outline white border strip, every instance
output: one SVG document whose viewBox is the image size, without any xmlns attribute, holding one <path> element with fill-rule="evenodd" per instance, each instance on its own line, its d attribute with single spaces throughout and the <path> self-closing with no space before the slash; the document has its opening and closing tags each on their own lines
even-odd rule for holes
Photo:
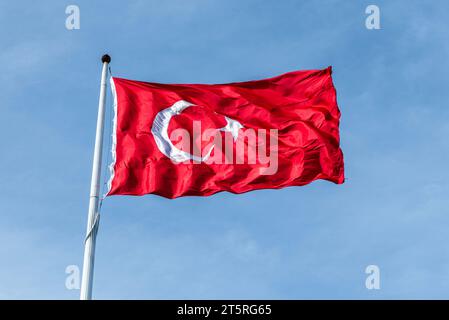
<svg viewBox="0 0 449 320">
<path fill-rule="evenodd" d="M 111 149 L 112 157 L 112 161 L 110 165 L 109 164 L 110 177 L 108 181 L 108 189 L 104 197 L 106 197 L 109 193 L 112 187 L 112 183 L 114 176 L 115 172 L 114 169 L 116 161 L 116 156 L 117 134 L 116 136 L 117 128 L 117 95 L 114 82 L 113 77 L 111 77 L 110 80 L 111 89 L 113 97 L 113 107 L 114 115 L 113 122 L 112 143 Z"/>
</svg>

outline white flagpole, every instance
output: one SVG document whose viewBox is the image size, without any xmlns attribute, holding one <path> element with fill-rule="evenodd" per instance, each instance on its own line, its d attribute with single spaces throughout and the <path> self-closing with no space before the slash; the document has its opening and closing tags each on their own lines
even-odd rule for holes
<svg viewBox="0 0 449 320">
<path fill-rule="evenodd" d="M 94 152 L 91 182 L 89 206 L 86 237 L 85 242 L 82 280 L 80 294 L 80 300 L 88 300 L 92 299 L 92 294 L 93 276 L 96 238 L 99 220 L 99 214 L 98 212 L 99 206 L 102 152 L 103 140 L 104 122 L 106 93 L 107 81 L 108 65 L 111 60 L 110 55 L 104 54 L 101 60 L 103 64 L 102 70 L 99 101 Z"/>
</svg>

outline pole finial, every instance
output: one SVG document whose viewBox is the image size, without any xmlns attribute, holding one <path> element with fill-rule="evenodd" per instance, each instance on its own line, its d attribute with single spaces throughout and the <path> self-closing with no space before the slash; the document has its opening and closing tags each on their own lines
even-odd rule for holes
<svg viewBox="0 0 449 320">
<path fill-rule="evenodd" d="M 108 54 L 104 54 L 101 59 L 101 60 L 103 63 L 107 62 L 105 63 L 110 63 L 111 59 L 111 58 Z"/>
</svg>

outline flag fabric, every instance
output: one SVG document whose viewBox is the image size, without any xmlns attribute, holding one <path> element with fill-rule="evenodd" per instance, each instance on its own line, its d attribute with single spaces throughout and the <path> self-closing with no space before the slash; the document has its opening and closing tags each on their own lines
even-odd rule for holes
<svg viewBox="0 0 449 320">
<path fill-rule="evenodd" d="M 241 193 L 258 189 L 275 189 L 291 186 L 301 186 L 318 179 L 324 179 L 339 184 L 344 183 L 344 166 L 339 135 L 340 112 L 337 104 L 336 93 L 332 80 L 332 68 L 321 70 L 295 71 L 268 79 L 224 84 L 163 84 L 136 81 L 113 77 L 111 83 L 114 99 L 114 112 L 111 175 L 107 195 L 134 195 L 155 194 L 169 198 L 184 196 L 206 196 L 222 191 Z"/>
</svg>

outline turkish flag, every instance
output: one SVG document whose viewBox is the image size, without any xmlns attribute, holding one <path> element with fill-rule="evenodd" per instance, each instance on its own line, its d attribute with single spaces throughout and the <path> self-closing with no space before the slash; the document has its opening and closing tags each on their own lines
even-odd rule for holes
<svg viewBox="0 0 449 320">
<path fill-rule="evenodd" d="M 258 189 L 275 189 L 291 186 L 301 186 L 318 179 L 324 179 L 339 184 L 344 183 L 344 170 L 343 155 L 339 145 L 339 124 L 340 114 L 331 75 L 333 70 L 329 67 L 323 70 L 295 71 L 267 79 L 226 84 L 164 84 L 135 81 L 111 77 L 111 86 L 113 91 L 115 116 L 113 127 L 113 162 L 110 166 L 111 172 L 108 195 L 132 195 L 155 194 L 169 198 L 191 195 L 206 196 L 222 191 L 241 193 Z"/>
</svg>

